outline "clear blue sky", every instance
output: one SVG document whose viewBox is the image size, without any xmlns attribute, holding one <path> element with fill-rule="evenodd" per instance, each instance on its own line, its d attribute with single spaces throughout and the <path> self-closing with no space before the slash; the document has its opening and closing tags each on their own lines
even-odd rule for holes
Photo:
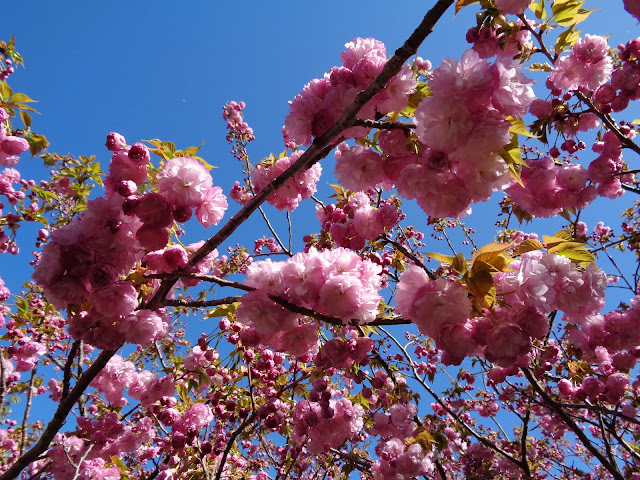
<svg viewBox="0 0 640 480">
<path fill-rule="evenodd" d="M 177 2 L 144 0 L 100 2 L 36 0 L 29 2 L 29 9 L 5 22 L 2 37 L 16 36 L 17 46 L 27 65 L 10 78 L 11 85 L 41 102 L 36 106 L 42 115 L 34 117 L 33 128 L 51 140 L 51 151 L 81 155 L 96 154 L 106 171 L 110 155 L 103 145 L 107 132 L 119 131 L 132 143 L 140 139 L 158 138 L 175 141 L 179 148 L 206 142 L 200 155 L 219 168 L 213 171 L 214 182 L 226 192 L 241 174 L 239 164 L 230 156 L 220 109 L 229 99 L 247 102 L 246 116 L 258 139 L 249 147 L 253 162 L 283 149 L 281 129 L 289 102 L 311 78 L 318 77 L 338 62 L 345 43 L 357 36 L 373 36 L 386 43 L 389 54 L 400 45 L 435 1 L 417 2 L 395 1 L 295 1 Z M 464 40 L 465 31 L 475 23 L 476 6 L 465 8 L 453 19 L 453 10 L 448 11 L 419 52 L 436 66 L 443 57 L 458 57 L 468 46 Z M 611 46 L 640 34 L 635 21 L 622 10 L 622 0 L 589 0 L 588 8 L 601 7 L 583 29 L 589 33 L 612 34 Z M 23 156 L 19 169 L 39 178 L 47 172 L 36 167 L 40 161 Z M 0 272 L 7 279 L 7 272 L 26 264 L 4 255 Z M 333 159 L 324 162 L 323 189 L 329 182 Z M 297 238 L 318 228 L 317 222 L 296 231 Z M 22 251 L 30 251 L 33 240 L 22 234 Z M 247 239 L 248 229 L 231 243 Z M 424 215 L 414 222 L 424 227 Z"/>
</svg>

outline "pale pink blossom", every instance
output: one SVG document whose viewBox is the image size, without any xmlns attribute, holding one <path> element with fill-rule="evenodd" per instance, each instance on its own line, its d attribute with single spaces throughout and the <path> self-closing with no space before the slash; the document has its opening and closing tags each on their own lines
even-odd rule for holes
<svg viewBox="0 0 640 480">
<path fill-rule="evenodd" d="M 384 173 L 382 157 L 371 149 L 358 145 L 344 149 L 336 150 L 336 164 L 334 173 L 338 181 L 344 186 L 352 191 L 365 190 L 376 186 L 383 180 Z"/>
<path fill-rule="evenodd" d="M 212 186 L 212 179 L 210 173 L 201 161 L 191 157 L 175 157 L 167 162 L 160 171 L 157 176 L 157 184 L 160 194 L 164 196 L 172 205 L 181 206 L 200 206 L 204 200 L 207 192 Z"/>
<path fill-rule="evenodd" d="M 531 0 L 494 0 L 495 5 L 502 13 L 507 14 L 512 14 L 517 15 L 523 13 L 527 8 L 531 2 Z"/>
<path fill-rule="evenodd" d="M 201 224 L 207 228 L 213 225 L 217 225 L 222 219 L 228 206 L 227 200 L 220 187 L 214 186 L 205 192 L 202 203 L 196 207 L 195 213 L 198 220 Z"/>
</svg>

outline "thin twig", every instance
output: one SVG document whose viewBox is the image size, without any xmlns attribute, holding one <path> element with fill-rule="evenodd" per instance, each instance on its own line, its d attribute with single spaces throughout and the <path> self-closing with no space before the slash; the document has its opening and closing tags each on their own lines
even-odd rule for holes
<svg viewBox="0 0 640 480">
<path fill-rule="evenodd" d="M 438 0 L 434 6 L 428 11 L 420 24 L 404 43 L 387 62 L 380 73 L 366 89 L 358 93 L 354 101 L 344 112 L 338 121 L 321 136 L 316 138 L 308 149 L 302 154 L 300 158 L 256 195 L 214 235 L 208 239 L 192 257 L 183 270 L 188 271 L 219 246 L 274 192 L 282 186 L 293 176 L 308 169 L 330 153 L 337 144 L 332 142 L 346 129 L 352 126 L 358 112 L 377 94 L 382 91 L 391 78 L 397 74 L 408 59 L 417 53 L 418 48 L 430 33 L 437 22 L 452 5 L 455 0 Z M 161 306 L 165 298 L 175 283 L 175 279 L 163 281 L 153 297 L 143 308 L 155 309 Z"/>
<path fill-rule="evenodd" d="M 27 438 L 27 426 L 30 414 L 34 392 L 34 384 L 36 376 L 37 362 L 31 371 L 28 387 L 27 386 L 26 402 L 24 414 L 21 429 L 21 438 L 19 452 L 19 456 L 23 453 Z"/>
<path fill-rule="evenodd" d="M 70 382 L 73 374 L 72 371 L 73 361 L 79 347 L 80 341 L 76 340 L 72 345 L 63 370 L 63 385 L 61 397 L 63 399 L 68 395 L 70 387 Z"/>
<path fill-rule="evenodd" d="M 616 480 L 624 480 L 618 471 L 617 466 L 614 467 L 602 453 L 588 438 L 582 430 L 574 421 L 567 412 L 557 405 L 555 401 L 547 394 L 528 368 L 520 368 L 533 388 L 544 400 L 544 404 L 556 413 L 563 421 L 575 434 L 590 453 L 595 456 Z"/>
<path fill-rule="evenodd" d="M 56 411 L 41 436 L 39 440 L 32 448 L 22 455 L 0 476 L 0 480 L 11 480 L 17 478 L 20 472 L 34 461 L 43 453 L 47 450 L 52 440 L 64 424 L 69 413 L 75 404 L 95 377 L 100 373 L 107 363 L 115 354 L 117 350 L 104 350 L 100 354 L 89 368 L 81 375 L 76 384 L 67 397 L 61 400 Z"/>
</svg>

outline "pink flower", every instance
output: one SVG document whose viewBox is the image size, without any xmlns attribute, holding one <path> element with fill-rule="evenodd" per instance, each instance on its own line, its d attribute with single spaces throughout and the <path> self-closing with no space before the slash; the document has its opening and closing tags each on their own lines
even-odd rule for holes
<svg viewBox="0 0 640 480">
<path fill-rule="evenodd" d="M 433 149 L 449 153 L 453 152 L 458 146 L 466 142 L 469 134 L 474 126 L 469 109 L 454 95 L 440 95 L 425 98 L 421 101 L 416 110 L 414 116 L 416 127 L 416 132 L 418 139 Z"/>
<path fill-rule="evenodd" d="M 147 347 L 165 336 L 169 330 L 168 324 L 154 311 L 145 309 L 137 311 L 134 315 L 128 317 L 124 322 L 126 326 L 125 338 L 127 342 L 141 345 L 143 347 Z"/>
<path fill-rule="evenodd" d="M 107 317 L 118 316 L 128 316 L 138 307 L 138 294 L 134 287 L 130 282 L 124 281 L 119 281 L 113 284 L 93 290 L 89 297 L 90 301 L 97 312 Z"/>
<path fill-rule="evenodd" d="M 336 164 L 334 173 L 339 182 L 347 188 L 353 191 L 366 190 L 374 187 L 382 181 L 384 174 L 382 158 L 379 154 L 368 148 L 356 144 L 355 146 L 336 150 Z"/>
<path fill-rule="evenodd" d="M 303 91 L 294 98 L 294 100 L 289 102 L 290 106 L 289 113 L 285 119 L 285 128 L 287 133 L 290 138 L 300 145 L 307 146 L 311 144 L 311 135 L 313 120 L 315 115 L 320 109 L 322 105 L 322 100 L 314 96 L 310 89 L 306 87 Z"/>
<path fill-rule="evenodd" d="M 115 193 L 120 183 L 128 180 L 133 181 L 137 186 L 147 180 L 147 169 L 145 164 L 139 164 L 135 163 L 129 158 L 126 150 L 118 150 L 113 153 L 109 167 L 108 175 L 105 178 L 104 182 L 107 193 Z"/>
<path fill-rule="evenodd" d="M 495 5 L 502 13 L 507 14 L 512 14 L 516 15 L 520 14 L 524 12 L 531 2 L 531 0 L 494 0 Z"/>
<path fill-rule="evenodd" d="M 278 351 L 286 352 L 294 356 L 299 357 L 310 354 L 315 354 L 318 350 L 318 326 L 314 323 L 306 323 L 284 331 L 278 335 L 275 346 Z"/>
<path fill-rule="evenodd" d="M 373 38 L 361 38 L 359 37 L 344 45 L 348 49 L 341 53 L 340 56 L 344 66 L 349 69 L 353 69 L 357 62 L 366 57 L 376 57 L 386 60 L 386 49 L 384 43 L 381 42 Z"/>
<path fill-rule="evenodd" d="M 207 190 L 205 194 L 201 205 L 197 206 L 195 212 L 199 222 L 207 228 L 212 225 L 216 225 L 221 221 L 228 206 L 227 200 L 220 187 L 215 186 Z"/>
<path fill-rule="evenodd" d="M 624 2 L 624 6 L 625 10 L 638 20 L 640 21 L 640 0 L 623 0 Z"/>
<path fill-rule="evenodd" d="M 194 403 L 183 415 L 181 424 L 175 426 L 180 431 L 186 431 L 191 428 L 197 431 L 206 426 L 213 421 L 214 417 L 210 407 L 202 403 Z"/>
<path fill-rule="evenodd" d="M 107 137 L 105 145 L 109 151 L 118 151 L 123 150 L 126 146 L 126 141 L 124 137 L 118 133 L 114 132 L 110 132 Z"/>
<path fill-rule="evenodd" d="M 387 84 L 382 92 L 376 96 L 375 100 L 378 111 L 383 113 L 394 112 L 398 112 L 402 110 L 406 107 L 410 95 L 416 91 L 417 81 L 412 69 L 405 64 L 401 69 Z"/>
<path fill-rule="evenodd" d="M 29 149 L 29 145 L 26 139 L 20 137 L 14 136 L 7 136 L 0 144 L 0 148 L 7 156 L 19 155 Z"/>
<path fill-rule="evenodd" d="M 530 338 L 520 327 L 514 324 L 504 323 L 495 328 L 491 333 L 487 339 L 487 346 L 485 350 L 485 356 L 489 361 L 494 362 L 501 366 L 506 367 L 512 365 L 515 361 L 517 356 L 527 353 L 530 348 Z"/>
<path fill-rule="evenodd" d="M 309 198 L 316 190 L 316 182 L 320 179 L 321 169 L 320 164 L 316 164 L 309 169 L 296 175 L 285 182 L 278 190 L 268 197 L 267 202 L 274 206 L 280 210 L 294 210 L 298 205 L 301 200 Z M 252 174 L 253 181 L 256 192 L 260 192 L 273 180 L 286 170 L 296 161 L 300 158 L 304 151 L 298 150 L 289 157 L 284 157 L 278 160 L 272 165 L 257 165 Z"/>
<path fill-rule="evenodd" d="M 191 157 L 177 157 L 168 161 L 157 175 L 157 184 L 159 191 L 172 205 L 181 206 L 192 206 L 197 207 L 201 205 L 205 198 L 206 193 L 212 186 L 212 178 L 208 171 L 201 161 Z"/>
<path fill-rule="evenodd" d="M 514 61 L 508 62 L 498 59 L 493 66 L 493 88 L 492 103 L 495 108 L 503 114 L 507 116 L 520 117 L 526 114 L 528 108 L 535 98 L 535 95 L 531 86 L 534 82 L 522 74 L 522 66 Z"/>
<path fill-rule="evenodd" d="M 295 327 L 298 323 L 298 315 L 280 306 L 274 302 L 263 291 L 257 290 L 247 293 L 242 297 L 241 304 L 237 309 L 236 314 L 239 321 L 254 327 L 263 335 L 271 335 L 281 331 L 285 331 Z"/>
</svg>

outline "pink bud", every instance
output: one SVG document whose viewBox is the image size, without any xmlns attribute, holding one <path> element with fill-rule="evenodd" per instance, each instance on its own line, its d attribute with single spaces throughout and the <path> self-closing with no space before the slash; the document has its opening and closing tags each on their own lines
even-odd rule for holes
<svg viewBox="0 0 640 480">
<path fill-rule="evenodd" d="M 109 151 L 118 151 L 123 150 L 126 146 L 126 141 L 124 137 L 118 133 L 114 132 L 110 132 L 107 137 L 105 145 Z"/>
</svg>

